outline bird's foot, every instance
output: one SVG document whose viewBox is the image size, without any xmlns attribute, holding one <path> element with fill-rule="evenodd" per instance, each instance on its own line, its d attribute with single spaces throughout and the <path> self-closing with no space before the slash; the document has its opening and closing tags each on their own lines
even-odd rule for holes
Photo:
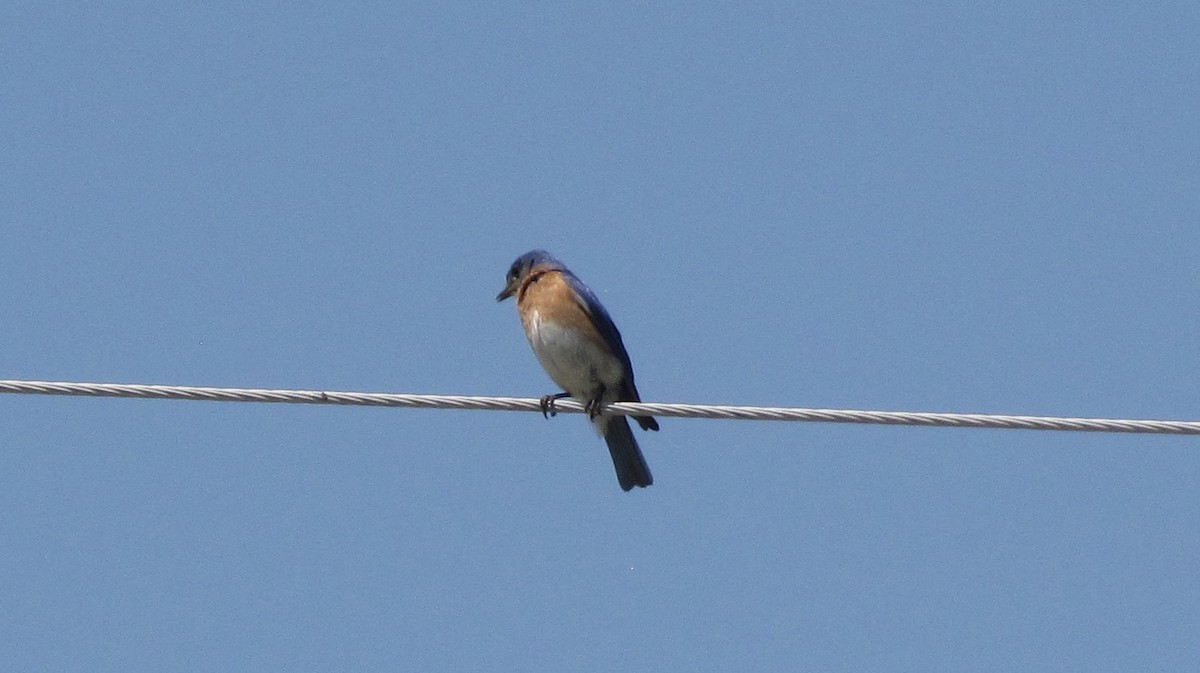
<svg viewBox="0 0 1200 673">
<path fill-rule="evenodd" d="M 602 414 L 604 405 L 600 398 L 596 398 L 591 400 L 590 400 L 585 404 L 584 409 L 587 413 L 591 421 Z"/>
<path fill-rule="evenodd" d="M 571 396 L 569 393 L 564 392 L 543 396 L 540 400 L 540 407 L 543 414 L 544 418 L 549 418 L 557 415 L 555 404 L 556 400 Z"/>
</svg>

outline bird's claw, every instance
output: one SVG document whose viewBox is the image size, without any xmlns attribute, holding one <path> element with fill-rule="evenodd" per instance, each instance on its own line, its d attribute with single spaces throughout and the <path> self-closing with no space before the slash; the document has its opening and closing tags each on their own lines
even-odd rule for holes
<svg viewBox="0 0 1200 673">
<path fill-rule="evenodd" d="M 570 396 L 570 394 L 565 392 L 556 394 L 546 395 L 539 399 L 539 405 L 544 417 L 548 419 L 557 415 L 557 411 L 555 405 L 557 400 Z M 603 410 L 603 403 L 601 398 L 595 398 L 585 403 L 584 409 L 591 421 L 602 414 Z"/>
<path fill-rule="evenodd" d="M 545 418 L 553 417 L 557 415 L 555 404 L 556 400 L 571 396 L 565 392 L 543 396 L 540 400 L 540 407 Z"/>
<path fill-rule="evenodd" d="M 589 417 L 589 420 L 593 420 L 602 414 L 603 410 L 603 402 L 598 398 L 589 401 L 585 404 L 584 409 L 587 413 Z"/>
</svg>

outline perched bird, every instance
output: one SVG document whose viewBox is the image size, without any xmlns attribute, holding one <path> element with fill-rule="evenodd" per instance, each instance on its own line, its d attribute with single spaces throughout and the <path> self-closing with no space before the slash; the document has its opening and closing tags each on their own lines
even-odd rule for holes
<svg viewBox="0 0 1200 673">
<path fill-rule="evenodd" d="M 518 257 L 508 271 L 504 288 L 497 297 L 498 302 L 515 295 L 518 314 L 533 352 L 551 379 L 566 392 L 542 397 L 542 413 L 553 415 L 553 401 L 569 396 L 583 402 L 598 433 L 603 436 L 609 449 L 620 486 L 624 491 L 653 484 L 652 475 L 625 416 L 603 415 L 603 406 L 615 401 L 640 401 L 630 360 L 616 326 L 593 292 L 561 262 L 544 250 L 534 250 Z M 648 416 L 633 417 L 643 430 L 659 430 L 658 421 Z"/>
</svg>

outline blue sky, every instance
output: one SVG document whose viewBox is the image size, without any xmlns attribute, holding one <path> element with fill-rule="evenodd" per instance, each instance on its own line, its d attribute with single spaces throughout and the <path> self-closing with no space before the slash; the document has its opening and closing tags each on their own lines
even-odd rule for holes
<svg viewBox="0 0 1200 673">
<path fill-rule="evenodd" d="M 601 296 L 624 335 L 647 401 L 1198 420 L 1200 243 L 1200 14 L 1194 4 L 897 3 L 380 3 L 170 6 L 136 3 L 7 3 L 0 12 L 0 315 L 4 315 L 0 378 L 523 396 L 554 391 L 525 344 L 512 305 L 493 302 L 513 257 L 536 246 L 555 252 Z M 1200 668 L 1200 446 L 1195 438 L 665 420 L 660 433 L 638 435 L 657 480 L 649 490 L 619 491 L 602 441 L 576 416 L 2 396 L 0 400 L 0 666 L 19 671 L 302 670 L 1180 670 Z"/>
</svg>

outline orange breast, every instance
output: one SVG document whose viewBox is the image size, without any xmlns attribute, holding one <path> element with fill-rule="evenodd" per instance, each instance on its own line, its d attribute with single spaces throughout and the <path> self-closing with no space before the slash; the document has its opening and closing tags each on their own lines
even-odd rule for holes
<svg viewBox="0 0 1200 673">
<path fill-rule="evenodd" d="M 528 333 L 530 321 L 535 311 L 540 321 L 554 323 L 561 328 L 576 331 L 580 337 L 593 343 L 597 348 L 606 349 L 607 347 L 575 293 L 559 271 L 551 271 L 537 275 L 532 274 L 522 287 L 518 296 L 518 309 L 522 321 Z"/>
</svg>

